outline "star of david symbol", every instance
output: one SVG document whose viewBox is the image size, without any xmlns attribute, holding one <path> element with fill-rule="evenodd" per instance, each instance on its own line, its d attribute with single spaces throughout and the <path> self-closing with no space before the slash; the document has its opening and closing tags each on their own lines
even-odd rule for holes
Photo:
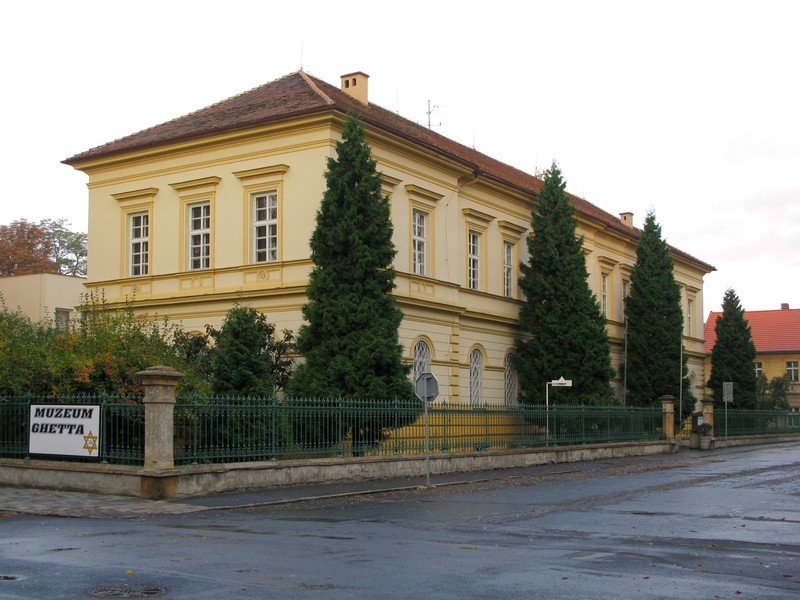
<svg viewBox="0 0 800 600">
<path fill-rule="evenodd" d="M 98 436 L 93 434 L 91 430 L 87 435 L 83 436 L 84 442 L 83 449 L 86 449 L 90 455 L 94 452 L 98 450 L 97 444 Z"/>
</svg>

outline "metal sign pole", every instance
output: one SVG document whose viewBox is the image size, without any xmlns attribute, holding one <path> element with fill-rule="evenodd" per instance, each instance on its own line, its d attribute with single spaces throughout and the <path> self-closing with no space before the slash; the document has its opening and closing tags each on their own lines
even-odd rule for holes
<svg viewBox="0 0 800 600">
<path fill-rule="evenodd" d="M 428 402 L 424 402 L 425 424 L 425 453 L 426 475 L 426 487 L 430 487 L 430 449 L 429 426 L 429 417 Z"/>
<path fill-rule="evenodd" d="M 550 436 L 549 435 L 549 389 L 550 383 L 546 381 L 546 440 L 549 445 L 549 440 Z"/>
</svg>

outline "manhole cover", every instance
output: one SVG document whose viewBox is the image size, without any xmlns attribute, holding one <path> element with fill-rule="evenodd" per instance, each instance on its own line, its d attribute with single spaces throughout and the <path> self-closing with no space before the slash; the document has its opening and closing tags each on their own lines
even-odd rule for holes
<svg viewBox="0 0 800 600">
<path fill-rule="evenodd" d="M 88 591 L 90 595 L 98 597 L 115 598 L 147 598 L 159 596 L 167 592 L 166 588 L 155 586 L 132 587 L 126 586 L 110 586 L 106 587 L 95 588 Z"/>
<path fill-rule="evenodd" d="M 13 581 L 18 579 L 18 577 L 10 575 L 0 575 L 0 581 Z"/>
</svg>

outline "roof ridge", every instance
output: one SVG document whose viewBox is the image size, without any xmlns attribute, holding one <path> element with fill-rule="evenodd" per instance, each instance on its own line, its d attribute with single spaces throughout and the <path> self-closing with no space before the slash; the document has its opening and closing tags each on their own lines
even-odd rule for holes
<svg viewBox="0 0 800 600">
<path fill-rule="evenodd" d="M 329 105 L 335 105 L 335 102 L 326 94 L 322 91 L 314 80 L 319 78 L 314 77 L 314 76 L 307 73 L 301 69 L 297 73 L 308 83 L 312 90 L 316 93 Z"/>
<path fill-rule="evenodd" d="M 190 117 L 236 98 L 240 97 L 277 82 L 288 78 L 298 74 L 303 74 L 302 70 L 298 70 L 274 79 L 268 82 L 258 85 L 236 94 L 230 96 L 208 105 L 146 128 L 110 141 L 81 152 L 74 156 L 80 156 L 103 148 L 132 137 L 137 136 L 185 118 Z"/>
</svg>

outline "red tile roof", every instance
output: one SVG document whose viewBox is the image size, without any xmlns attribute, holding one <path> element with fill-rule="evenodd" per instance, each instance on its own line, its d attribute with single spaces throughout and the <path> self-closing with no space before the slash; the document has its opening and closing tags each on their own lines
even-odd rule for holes
<svg viewBox="0 0 800 600">
<path fill-rule="evenodd" d="M 744 315 L 750 326 L 757 353 L 782 352 L 800 352 L 800 309 L 783 309 L 780 310 L 745 311 Z M 710 355 L 716 342 L 716 321 L 722 313 L 711 311 L 705 325 L 705 352 Z"/>
<path fill-rule="evenodd" d="M 200 110 L 72 156 L 62 162 L 74 166 L 86 161 L 198 138 L 255 127 L 278 121 L 335 110 L 347 114 L 353 114 L 370 125 L 452 159 L 479 176 L 490 179 L 534 197 L 541 189 L 542 181 L 522 171 L 461 144 L 372 103 L 365 105 L 338 88 L 302 71 L 298 71 Z M 636 240 L 642 234 L 640 230 L 624 226 L 618 218 L 581 198 L 570 195 L 571 200 L 578 213 L 586 216 L 621 234 Z M 691 261 L 710 272 L 714 267 L 676 248 L 672 248 L 675 254 Z"/>
</svg>

